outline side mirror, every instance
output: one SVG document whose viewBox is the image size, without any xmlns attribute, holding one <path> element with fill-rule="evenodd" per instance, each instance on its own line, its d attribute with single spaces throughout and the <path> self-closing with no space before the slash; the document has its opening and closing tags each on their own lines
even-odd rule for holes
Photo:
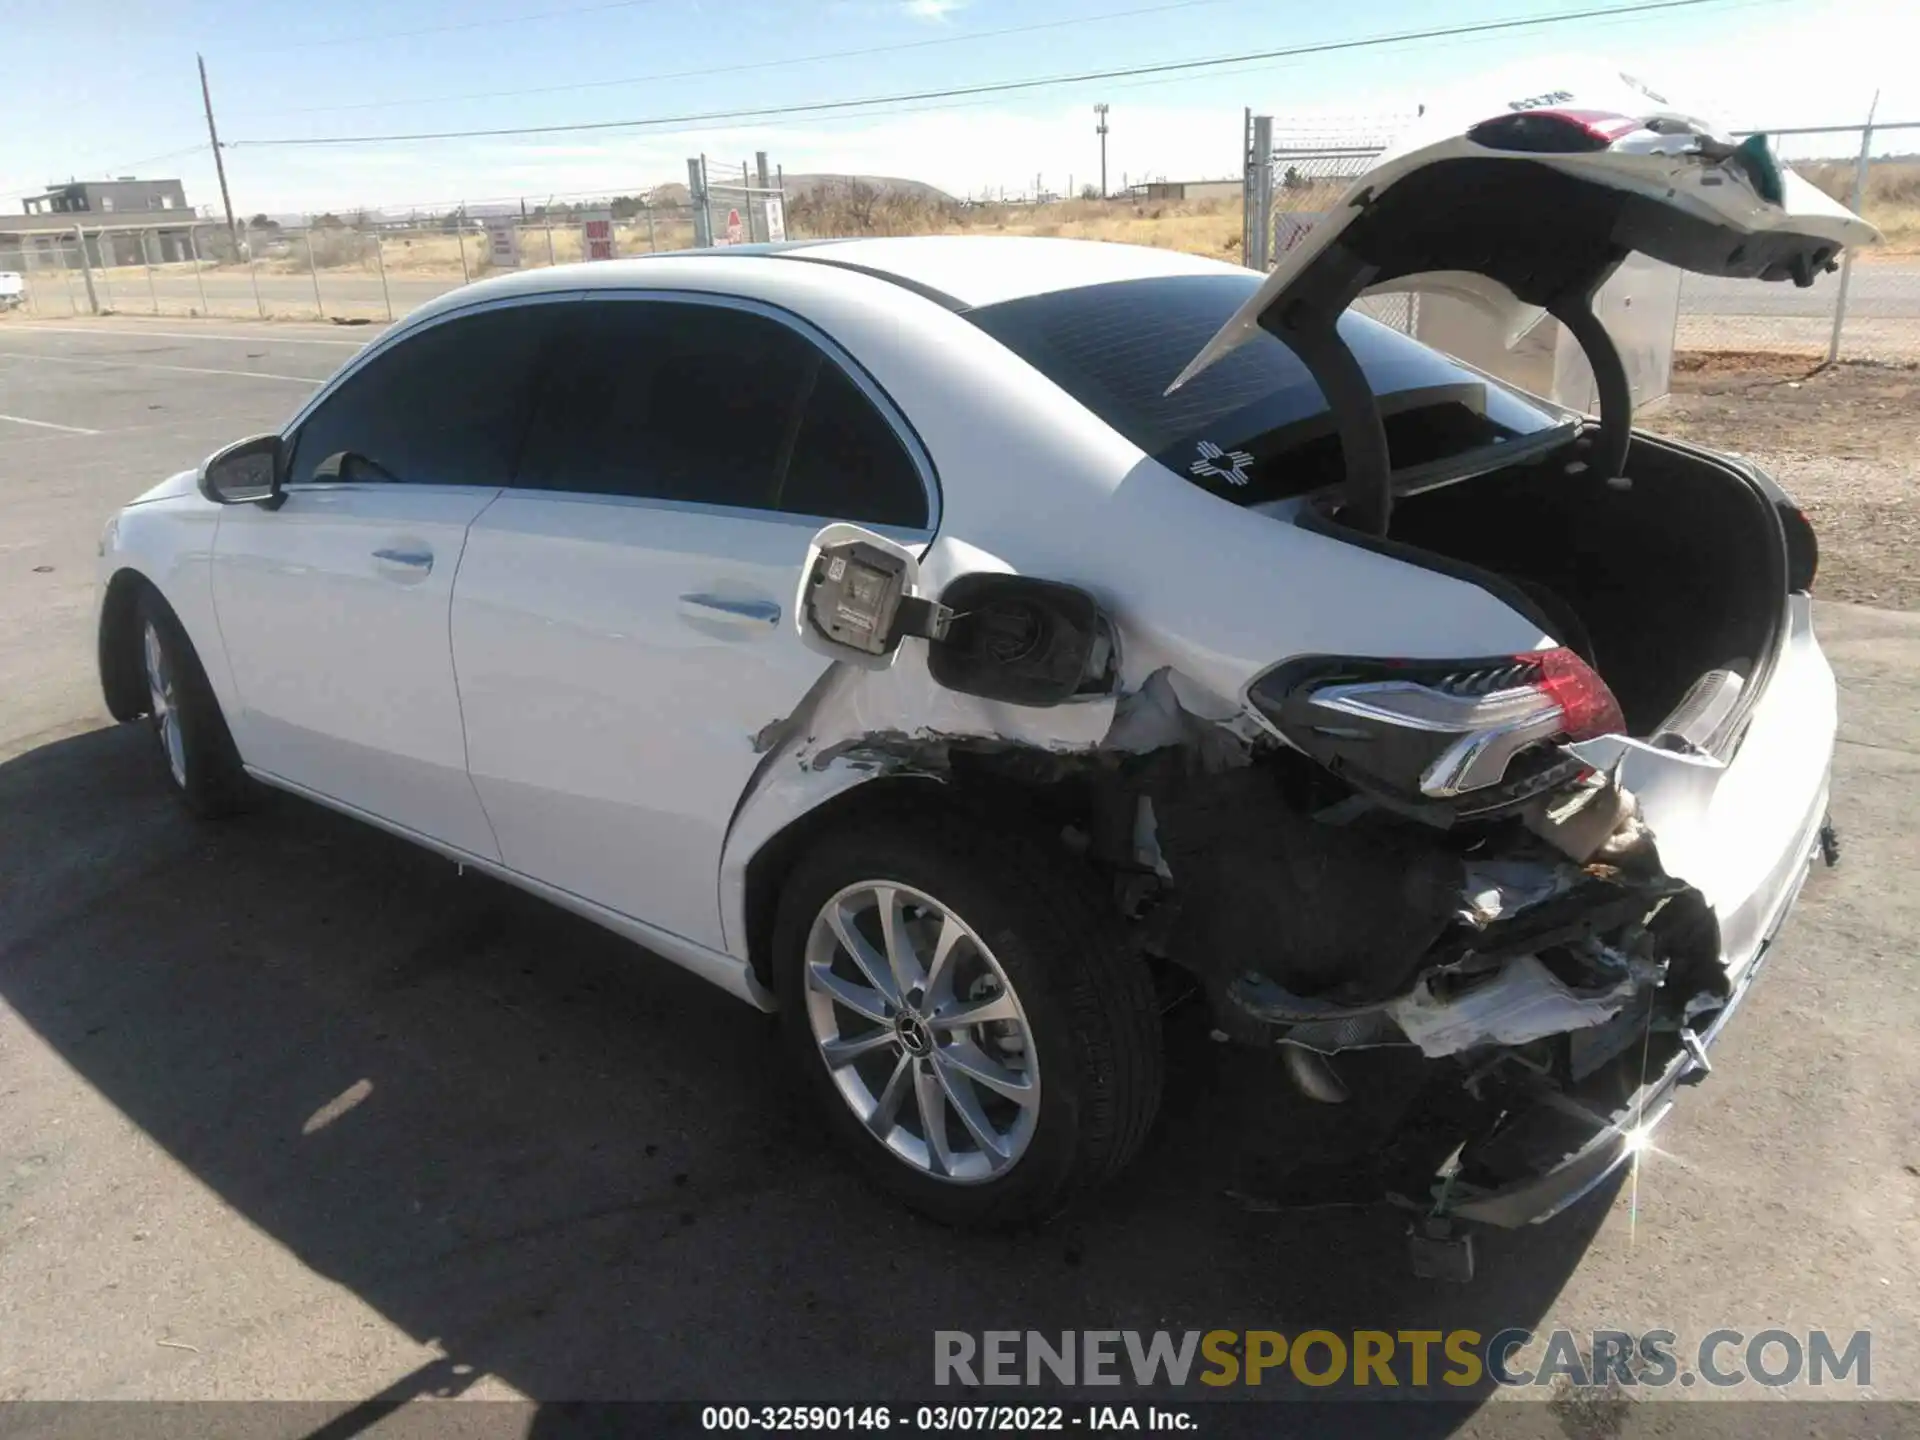
<svg viewBox="0 0 1920 1440">
<path fill-rule="evenodd" d="M 230 444 L 203 461 L 198 472 L 198 488 L 203 496 L 218 504 L 278 503 L 283 444 L 278 434 L 253 436 Z"/>
</svg>

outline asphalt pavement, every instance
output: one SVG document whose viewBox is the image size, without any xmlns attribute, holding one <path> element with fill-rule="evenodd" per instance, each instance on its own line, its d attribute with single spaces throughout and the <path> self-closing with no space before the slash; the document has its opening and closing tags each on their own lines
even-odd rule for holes
<svg viewBox="0 0 1920 1440">
<path fill-rule="evenodd" d="M 1833 807 L 1847 842 L 1843 868 L 1815 874 L 1764 978 L 1636 1173 L 1550 1225 L 1484 1239 L 1474 1285 L 1445 1287 L 1409 1275 L 1400 1220 L 1374 1211 L 1254 1213 L 1229 1196 L 1328 1114 L 1304 1112 L 1268 1059 L 1210 1044 L 1200 1024 L 1176 1024 L 1166 1114 L 1141 1162 L 1090 1211 L 1032 1235 L 968 1237 L 919 1221 L 852 1179 L 799 1108 L 765 1017 L 596 928 L 346 819 L 283 796 L 228 826 L 198 826 L 168 796 L 146 731 L 107 722 L 93 673 L 94 539 L 115 506 L 228 439 L 274 426 L 367 336 L 318 327 L 106 323 L 0 328 L 0 737 L 0 1398 L 368 1400 L 430 1395 L 788 1400 L 926 1394 L 936 1329 L 1568 1329 L 1871 1328 L 1874 1395 L 1920 1401 L 1920 995 L 1913 955 L 1920 863 L 1920 616 L 1823 605 L 1818 620 L 1845 692 Z M 1668 1434 L 1664 1408 L 1610 1401 L 1591 1413 L 1561 1395 L 1556 1408 L 1394 1417 L 1379 1433 Z M 1889 1412 L 1834 1408 L 1821 1434 L 1891 1434 Z"/>
</svg>

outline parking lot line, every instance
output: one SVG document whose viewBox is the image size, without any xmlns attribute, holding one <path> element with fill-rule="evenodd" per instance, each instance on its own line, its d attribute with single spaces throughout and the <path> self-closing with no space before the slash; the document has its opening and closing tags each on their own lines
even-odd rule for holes
<svg viewBox="0 0 1920 1440">
<path fill-rule="evenodd" d="M 77 365 L 89 365 L 98 367 L 163 371 L 244 378 L 289 381 L 315 386 L 322 384 L 326 377 L 303 376 L 280 373 L 172 365 L 148 362 L 115 361 L 87 358 L 56 356 L 12 350 L 0 350 L 0 356 L 35 360 L 36 362 Z"/>
<path fill-rule="evenodd" d="M 5 421 L 21 425 L 87 436 L 92 436 L 100 434 L 98 430 L 61 424 L 0 413 L 0 421 Z"/>
</svg>

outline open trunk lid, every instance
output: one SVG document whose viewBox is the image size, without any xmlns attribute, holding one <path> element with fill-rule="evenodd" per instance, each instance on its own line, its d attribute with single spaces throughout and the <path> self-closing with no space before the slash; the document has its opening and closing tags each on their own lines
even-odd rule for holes
<svg viewBox="0 0 1920 1440">
<path fill-rule="evenodd" d="M 1419 287 L 1457 295 L 1497 312 L 1514 339 L 1543 311 L 1582 308 L 1628 253 L 1634 250 L 1697 273 L 1811 283 L 1846 246 L 1876 242 L 1875 228 L 1776 161 L 1761 135 L 1739 142 L 1626 75 L 1602 65 L 1564 62 L 1521 84 L 1501 78 L 1480 82 L 1429 114 L 1350 187 L 1332 211 L 1286 254 L 1261 288 L 1191 361 L 1171 388 L 1176 388 L 1263 328 L 1277 334 L 1298 328 L 1308 314 L 1337 314 L 1362 293 L 1411 288 L 1407 277 L 1420 276 Z"/>
</svg>

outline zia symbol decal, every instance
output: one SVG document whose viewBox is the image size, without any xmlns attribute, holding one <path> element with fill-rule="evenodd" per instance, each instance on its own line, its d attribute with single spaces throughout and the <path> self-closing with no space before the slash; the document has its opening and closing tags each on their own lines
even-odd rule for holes
<svg viewBox="0 0 1920 1440">
<path fill-rule="evenodd" d="M 1190 473 L 1198 477 L 1219 479 L 1236 486 L 1245 486 L 1250 482 L 1244 468 L 1254 463 L 1254 456 L 1244 451 L 1227 452 L 1211 441 L 1200 440 L 1197 447 L 1200 457 L 1189 466 Z"/>
</svg>

